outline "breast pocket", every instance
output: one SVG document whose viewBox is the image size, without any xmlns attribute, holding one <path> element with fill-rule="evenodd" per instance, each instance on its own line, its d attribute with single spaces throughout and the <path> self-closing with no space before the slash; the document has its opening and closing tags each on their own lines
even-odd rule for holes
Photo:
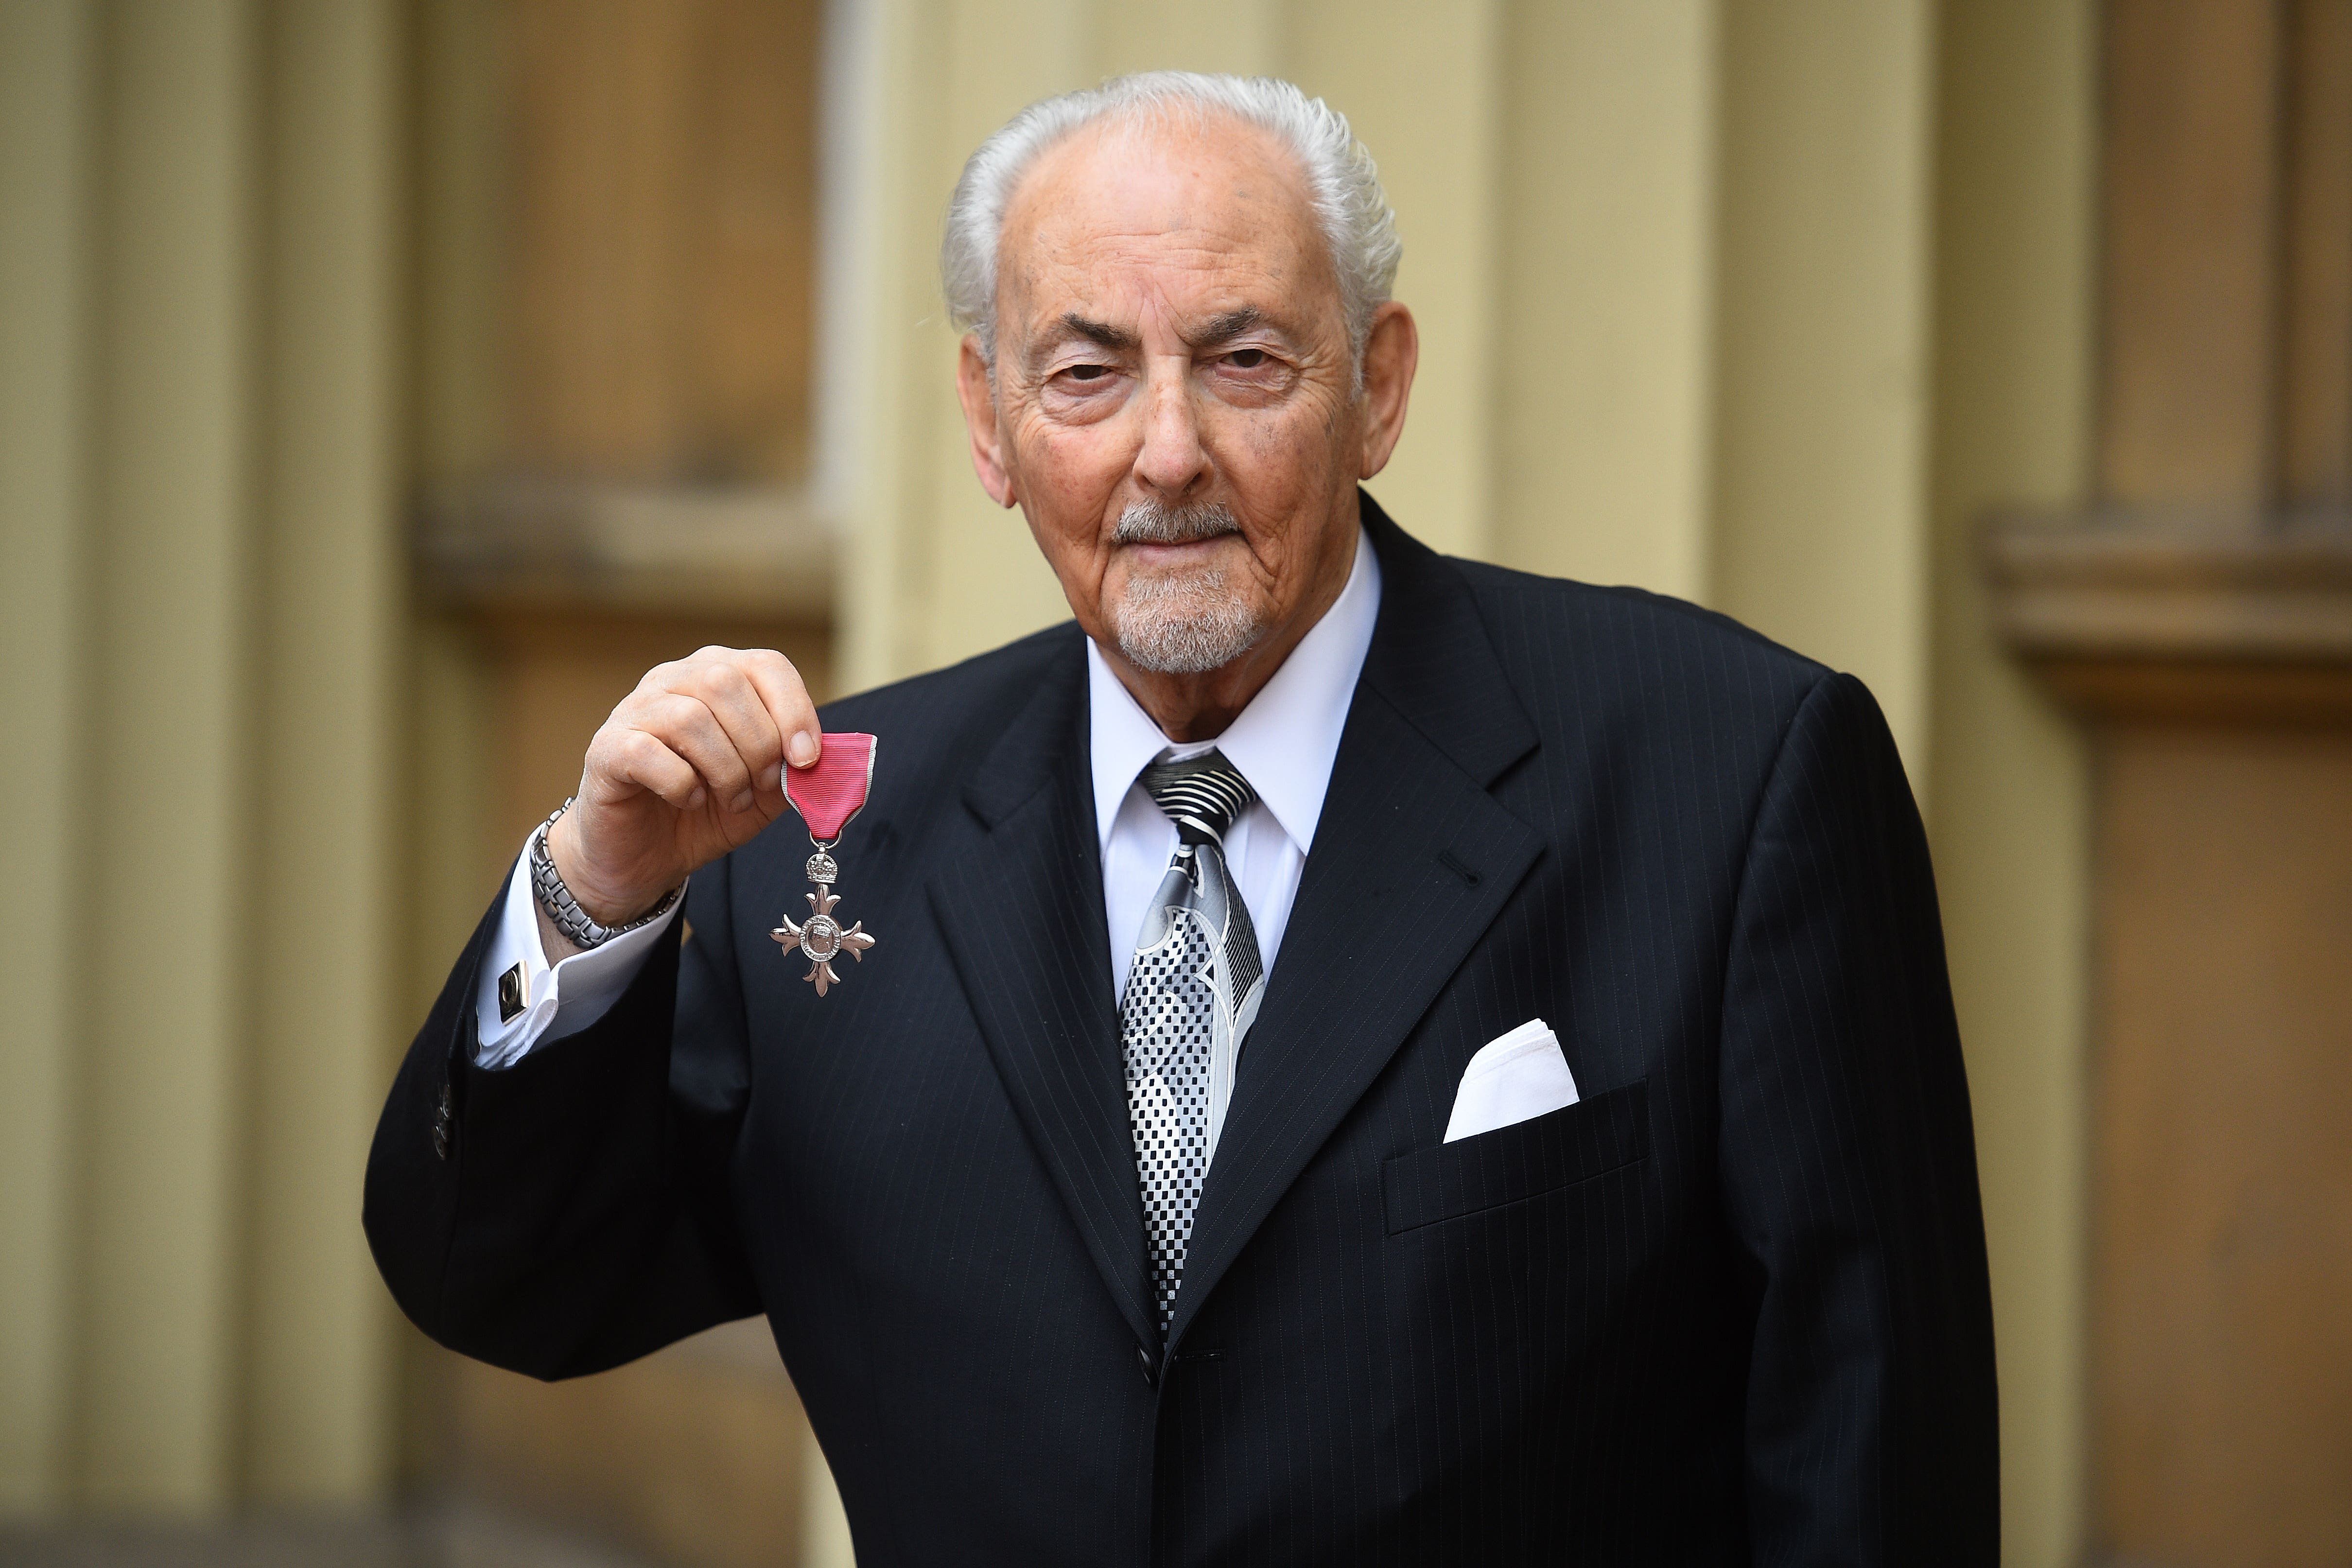
<svg viewBox="0 0 2352 1568">
<path fill-rule="evenodd" d="M 1511 1204 L 1603 1175 L 1645 1159 L 1650 1150 L 1645 1079 L 1638 1081 L 1521 1122 L 1458 1141 L 1395 1156 L 1384 1162 L 1382 1175 L 1386 1230 L 1392 1235 Z"/>
</svg>

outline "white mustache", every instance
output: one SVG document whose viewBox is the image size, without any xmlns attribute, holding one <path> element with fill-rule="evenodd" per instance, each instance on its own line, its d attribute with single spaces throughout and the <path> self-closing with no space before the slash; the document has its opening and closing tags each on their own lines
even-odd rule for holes
<svg viewBox="0 0 2352 1568">
<path fill-rule="evenodd" d="M 1124 510 L 1112 538 L 1118 543 L 1183 544 L 1240 531 L 1240 525 L 1228 508 L 1217 503 L 1173 507 L 1154 500 L 1134 502 Z"/>
</svg>

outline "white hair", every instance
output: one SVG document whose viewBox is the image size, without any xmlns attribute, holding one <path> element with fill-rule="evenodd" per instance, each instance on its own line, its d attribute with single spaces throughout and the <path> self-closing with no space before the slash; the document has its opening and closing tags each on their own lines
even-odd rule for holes
<svg viewBox="0 0 2352 1568">
<path fill-rule="evenodd" d="M 999 238 L 1004 213 L 1022 178 L 1041 155 L 1081 130 L 1099 122 L 1223 114 L 1269 132 L 1299 159 L 1315 216 L 1334 263 L 1359 381 L 1374 311 L 1389 298 L 1402 250 L 1375 164 L 1341 114 L 1285 79 L 1158 70 L 1127 76 L 1032 104 L 988 138 L 967 161 L 950 204 L 941 254 L 942 284 L 950 318 L 959 330 L 976 333 L 983 360 L 994 366 Z"/>
</svg>

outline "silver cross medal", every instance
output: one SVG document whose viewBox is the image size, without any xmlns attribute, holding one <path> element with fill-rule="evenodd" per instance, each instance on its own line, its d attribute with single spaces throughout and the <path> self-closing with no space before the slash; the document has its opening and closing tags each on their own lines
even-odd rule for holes
<svg viewBox="0 0 2352 1568">
<path fill-rule="evenodd" d="M 838 866 L 828 852 L 832 843 L 813 839 L 817 850 L 806 862 L 806 874 L 817 889 L 805 895 L 812 910 L 808 921 L 796 924 L 786 914 L 782 926 L 770 931 L 772 939 L 788 949 L 795 945 L 813 965 L 805 979 L 814 983 L 820 998 L 841 978 L 831 968 L 831 961 L 844 952 L 862 963 L 863 952 L 875 946 L 875 938 L 862 931 L 862 920 L 844 930 L 830 913 L 840 899 L 830 890 L 838 875 Z"/>
</svg>

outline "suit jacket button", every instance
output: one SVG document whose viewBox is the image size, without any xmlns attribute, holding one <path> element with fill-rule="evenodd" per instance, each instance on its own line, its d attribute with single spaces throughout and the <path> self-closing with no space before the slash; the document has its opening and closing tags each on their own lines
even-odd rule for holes
<svg viewBox="0 0 2352 1568">
<path fill-rule="evenodd" d="M 452 1103 L 449 1088 L 445 1084 L 441 1090 L 432 1129 L 432 1141 L 437 1157 L 446 1161 L 448 1156 L 453 1129 Z"/>
<path fill-rule="evenodd" d="M 1157 1373 L 1155 1359 L 1147 1348 L 1139 1344 L 1137 1348 L 1142 1377 L 1148 1386 L 1156 1387 Z"/>
</svg>

